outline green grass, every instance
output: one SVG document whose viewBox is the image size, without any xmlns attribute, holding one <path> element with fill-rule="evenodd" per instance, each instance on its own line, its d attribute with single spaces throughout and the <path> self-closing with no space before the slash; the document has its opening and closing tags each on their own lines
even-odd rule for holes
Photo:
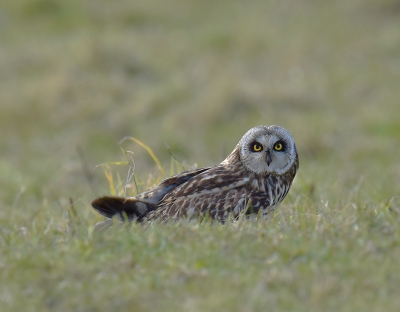
<svg viewBox="0 0 400 312">
<path fill-rule="evenodd" d="M 124 311 L 339 311 L 399 311 L 400 280 L 398 260 L 400 256 L 400 104 L 400 7 L 397 0 L 279 1 L 185 1 L 179 0 L 119 1 L 0 0 L 0 302 L 2 311 Z M 151 226 L 114 227 L 103 233 L 92 233 L 93 225 L 102 220 L 89 206 L 92 198 L 114 192 L 99 163 L 127 161 L 118 144 L 125 135 L 134 137 L 150 146 L 166 171 L 161 172 L 146 151 L 132 140 L 121 143 L 122 150 L 134 152 L 135 174 L 140 192 L 182 168 L 171 157 L 165 145 L 184 166 L 210 166 L 223 160 L 247 130 L 261 124 L 283 126 L 293 134 L 300 154 L 300 171 L 288 196 L 270 220 L 261 223 L 245 222 L 224 225 L 183 223 Z M 122 195 L 128 166 L 109 166 L 115 192 Z M 135 194 L 135 186 L 129 186 L 128 193 Z"/>
</svg>

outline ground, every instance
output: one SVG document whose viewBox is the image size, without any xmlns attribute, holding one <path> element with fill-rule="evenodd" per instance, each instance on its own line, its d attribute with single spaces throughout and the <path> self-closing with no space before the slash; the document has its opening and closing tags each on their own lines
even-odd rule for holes
<svg viewBox="0 0 400 312">
<path fill-rule="evenodd" d="M 323 311 L 398 311 L 400 307 L 400 280 L 398 261 L 400 254 L 400 121 L 400 2 L 396 0 L 348 0 L 186 1 L 180 0 L 118 1 L 0 0 L 0 279 L 0 300 L 3 311 L 46 311 L 65 310 L 88 311 Z M 289 195 L 267 222 L 242 221 L 223 225 L 210 223 L 115 227 L 103 233 L 93 232 L 93 226 L 103 219 L 90 208 L 90 201 L 98 195 L 123 194 L 129 166 L 111 164 L 125 161 L 133 156 L 138 191 L 142 191 L 184 168 L 209 166 L 223 161 L 247 130 L 256 125 L 281 125 L 293 134 L 300 156 L 300 169 Z M 127 135 L 136 138 L 154 153 L 154 158 L 143 146 L 131 140 L 119 141 Z M 135 194 L 136 188 L 132 182 L 126 189 L 127 194 Z"/>
</svg>

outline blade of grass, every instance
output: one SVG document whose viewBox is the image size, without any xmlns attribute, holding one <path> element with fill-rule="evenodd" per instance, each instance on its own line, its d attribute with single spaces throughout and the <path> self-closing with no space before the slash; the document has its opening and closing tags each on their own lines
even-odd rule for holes
<svg viewBox="0 0 400 312">
<path fill-rule="evenodd" d="M 139 140 L 133 137 L 127 136 L 120 140 L 119 144 L 120 144 L 127 140 L 130 140 L 136 143 L 146 150 L 156 164 L 158 168 L 162 173 L 163 174 L 165 173 L 163 167 L 162 167 L 160 162 L 153 152 L 151 148 Z"/>
</svg>

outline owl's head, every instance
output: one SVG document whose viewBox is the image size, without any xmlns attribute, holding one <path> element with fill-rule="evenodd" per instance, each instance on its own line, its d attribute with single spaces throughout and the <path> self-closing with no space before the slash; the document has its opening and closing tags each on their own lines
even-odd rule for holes
<svg viewBox="0 0 400 312">
<path fill-rule="evenodd" d="M 260 126 L 250 129 L 242 138 L 238 145 L 239 149 L 239 154 L 243 164 L 247 169 L 258 174 L 266 174 L 281 175 L 285 173 L 298 161 L 298 157 L 294 141 L 290 133 L 282 127 L 271 125 L 273 126 Z"/>
</svg>

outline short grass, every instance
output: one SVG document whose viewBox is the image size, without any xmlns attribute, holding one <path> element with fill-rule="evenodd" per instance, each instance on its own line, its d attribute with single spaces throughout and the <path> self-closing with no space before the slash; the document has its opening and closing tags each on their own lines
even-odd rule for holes
<svg viewBox="0 0 400 312">
<path fill-rule="evenodd" d="M 0 0 L 0 302 L 2 311 L 317 311 L 400 311 L 400 295 L 400 225 L 400 3 L 396 0 L 349 0 L 185 1 L 179 0 L 117 1 Z M 295 137 L 300 157 L 300 170 L 289 195 L 267 222 L 242 221 L 230 224 L 182 223 L 150 226 L 113 227 L 103 233 L 93 233 L 93 225 L 103 219 L 93 212 L 89 204 L 96 195 L 123 194 L 128 166 L 96 166 L 104 163 L 127 161 L 118 143 L 125 135 L 138 138 L 152 149 L 162 165 L 162 171 L 145 150 L 133 141 L 126 140 L 120 146 L 134 158 L 137 188 L 142 191 L 184 167 L 213 165 L 221 161 L 250 127 L 274 124 L 287 128 Z M 126 192 L 133 195 L 137 190 L 130 184 Z"/>
</svg>

